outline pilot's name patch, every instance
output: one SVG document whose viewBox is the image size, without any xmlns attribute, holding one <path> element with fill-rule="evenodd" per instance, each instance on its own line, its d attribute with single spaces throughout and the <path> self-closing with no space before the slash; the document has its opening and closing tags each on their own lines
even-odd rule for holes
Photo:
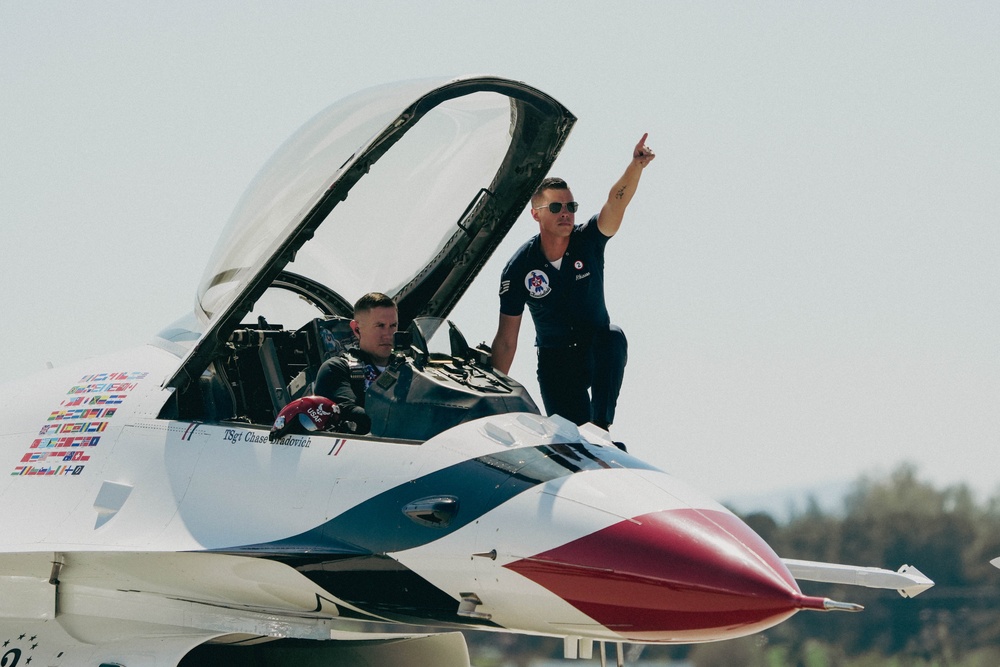
<svg viewBox="0 0 1000 667">
<path fill-rule="evenodd" d="M 269 440 L 268 434 L 256 431 L 226 428 L 223 433 L 223 440 L 234 444 L 239 443 L 262 444 L 272 444 L 276 446 L 286 446 L 310 448 L 310 438 L 303 436 L 287 435 L 272 443 Z"/>
</svg>

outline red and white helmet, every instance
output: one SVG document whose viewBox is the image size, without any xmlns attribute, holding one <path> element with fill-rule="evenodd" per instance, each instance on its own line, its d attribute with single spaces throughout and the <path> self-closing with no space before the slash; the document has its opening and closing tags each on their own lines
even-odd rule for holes
<svg viewBox="0 0 1000 667">
<path fill-rule="evenodd" d="M 269 440 L 273 441 L 291 433 L 315 432 L 323 430 L 338 423 L 340 419 L 340 409 L 334 402 L 323 396 L 312 395 L 300 398 L 287 404 L 279 413 L 271 429 Z"/>
</svg>

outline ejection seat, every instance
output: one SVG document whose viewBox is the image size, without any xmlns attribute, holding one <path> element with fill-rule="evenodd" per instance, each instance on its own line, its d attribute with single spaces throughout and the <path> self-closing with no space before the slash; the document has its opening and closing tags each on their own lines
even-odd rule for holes
<svg viewBox="0 0 1000 667">
<path fill-rule="evenodd" d="M 308 360 L 306 367 L 292 378 L 284 389 L 286 397 L 285 403 L 312 394 L 319 367 L 329 358 L 343 353 L 346 349 L 354 344 L 355 338 L 348 318 L 334 316 L 326 318 L 316 318 L 300 328 L 298 333 L 303 334 L 308 342 L 307 356 Z"/>
</svg>

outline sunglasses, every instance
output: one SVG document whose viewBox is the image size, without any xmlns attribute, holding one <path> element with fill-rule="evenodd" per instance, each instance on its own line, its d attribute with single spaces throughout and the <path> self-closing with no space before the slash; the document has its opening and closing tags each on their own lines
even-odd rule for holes
<svg viewBox="0 0 1000 667">
<path fill-rule="evenodd" d="M 534 210 L 543 209 L 547 208 L 551 213 L 556 214 L 562 212 L 563 202 L 553 202 L 544 206 L 534 207 Z M 572 201 L 565 204 L 568 212 L 573 213 L 577 212 L 579 206 L 578 202 Z"/>
</svg>

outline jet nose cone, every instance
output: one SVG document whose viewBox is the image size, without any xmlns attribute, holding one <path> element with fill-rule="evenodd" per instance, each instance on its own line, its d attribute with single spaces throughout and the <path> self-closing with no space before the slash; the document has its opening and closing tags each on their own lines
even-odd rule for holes
<svg viewBox="0 0 1000 667">
<path fill-rule="evenodd" d="M 783 621 L 800 608 L 813 606 L 814 599 L 803 596 L 791 574 L 770 547 L 736 516 L 724 511 L 700 509 L 681 509 L 655 512 L 624 521 L 551 550 L 505 565 L 549 590 L 607 628 L 631 641 L 661 642 L 700 641 L 729 638 L 754 633 Z"/>
</svg>

